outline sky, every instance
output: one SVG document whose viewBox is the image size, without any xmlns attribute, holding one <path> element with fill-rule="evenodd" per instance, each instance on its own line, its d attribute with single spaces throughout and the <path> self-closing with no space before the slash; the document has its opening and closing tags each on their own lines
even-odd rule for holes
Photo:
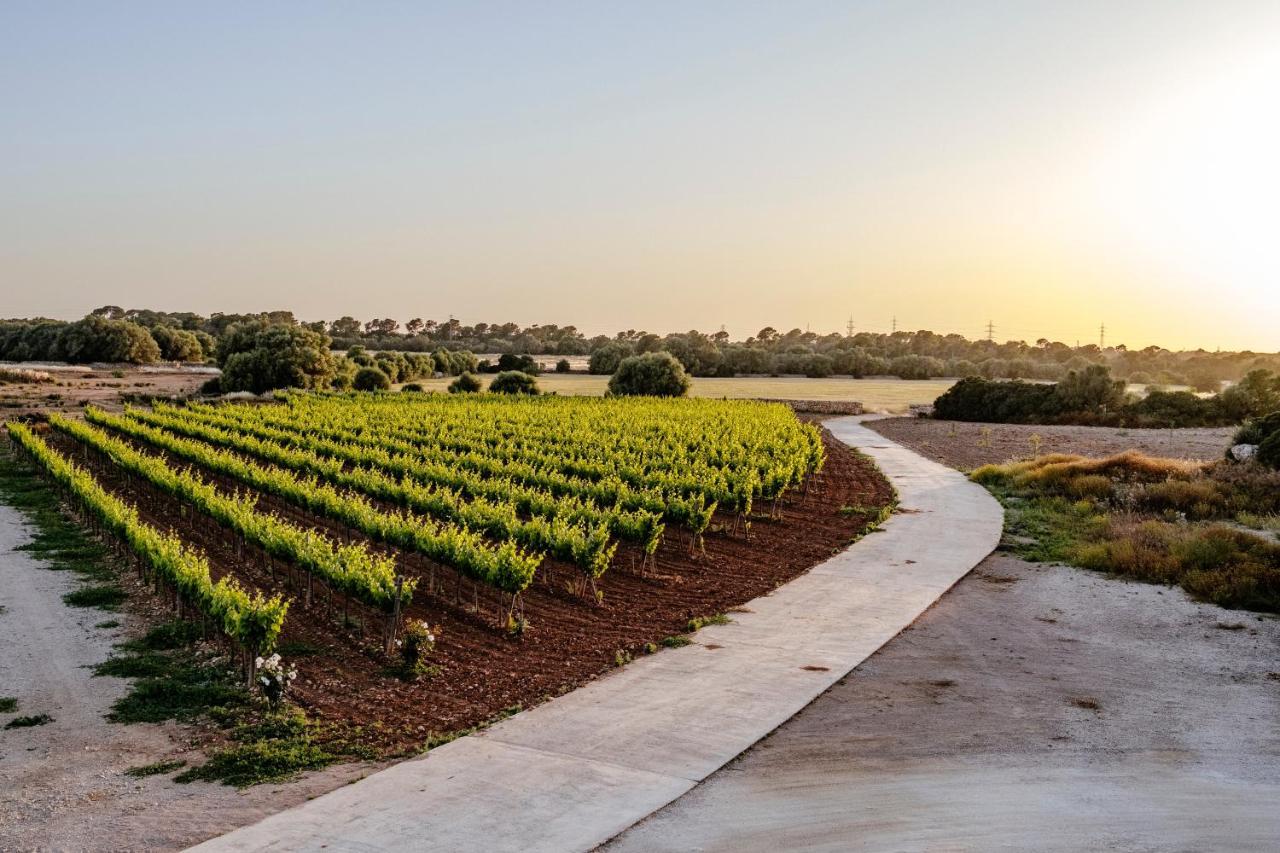
<svg viewBox="0 0 1280 853">
<path fill-rule="evenodd" d="M 0 6 L 0 316 L 77 317 L 102 304 L 211 313 L 291 308 L 303 319 L 380 316 L 573 325 L 591 334 L 625 329 L 726 331 L 743 338 L 766 326 L 830 331 L 920 329 L 1011 339 L 1096 342 L 1104 322 L 1108 344 L 1280 350 L 1280 4 L 1273 0 L 1005 2 L 715 2 L 112 3 L 5 0 Z"/>
</svg>

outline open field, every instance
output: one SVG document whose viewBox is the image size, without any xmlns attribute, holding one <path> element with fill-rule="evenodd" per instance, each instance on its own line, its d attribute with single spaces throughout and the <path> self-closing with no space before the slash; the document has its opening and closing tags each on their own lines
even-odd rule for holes
<svg viewBox="0 0 1280 853">
<path fill-rule="evenodd" d="M 930 403 L 955 382 L 951 379 L 905 380 L 889 378 L 854 379 L 850 377 L 808 378 L 804 377 L 738 377 L 728 378 L 700 377 L 692 379 L 690 396 L 703 398 L 824 400 L 861 402 L 868 412 L 904 412 L 910 405 Z M 609 377 L 584 374 L 561 374 L 549 373 L 538 376 L 539 387 L 544 391 L 563 395 L 602 396 L 607 389 Z M 444 391 L 452 380 L 444 378 L 422 381 L 423 389 Z M 492 377 L 482 377 L 486 382 Z"/>
<path fill-rule="evenodd" d="M 841 548 L 879 518 L 892 493 L 868 461 L 796 420 L 785 407 L 729 403 L 675 404 L 686 414 L 743 406 L 721 435 L 668 413 L 645 420 L 642 403 L 417 398 L 394 394 L 376 407 L 333 401 L 283 405 L 140 409 L 122 417 L 88 408 L 89 423 L 54 416 L 53 430 L 40 426 L 23 441 L 83 467 L 76 480 L 101 489 L 102 499 L 83 492 L 85 502 L 121 500 L 138 508 L 135 525 L 177 533 L 181 546 L 206 567 L 208 581 L 182 581 L 188 616 L 207 606 L 199 583 L 227 583 L 281 597 L 290 605 L 276 642 L 299 672 L 291 696 L 325 734 L 315 744 L 343 756 L 375 757 L 408 754 L 439 737 L 559 694 L 690 630 L 693 617 L 712 617 L 770 590 Z M 405 678 L 384 634 L 398 599 L 400 624 L 420 621 L 433 626 L 438 638 L 423 678 Z M 638 448 L 663 446 L 655 430 L 688 429 L 730 454 L 717 461 L 699 449 L 668 472 Z M 513 440 L 494 445 L 480 439 L 542 412 L 562 412 L 575 423 L 515 428 Z M 630 425 L 590 451 L 590 408 L 609 407 L 608 421 Z M 523 468 L 517 458 L 550 460 L 553 451 L 578 447 L 558 463 L 574 476 L 554 475 L 554 468 Z M 214 643 L 212 651 L 244 651 L 256 635 L 244 632 Z M 210 755 L 227 746 L 227 734 L 212 728 L 196 741 Z M 161 563 L 144 570 L 152 584 L 171 587 Z M 820 476 L 809 476 L 816 447 L 827 456 Z M 604 477 L 608 466 L 620 466 L 630 485 Z M 116 524 L 104 514 L 93 523 L 104 532 Z M 651 536 L 653 522 L 666 526 L 658 539 Z M 751 448 L 772 446 L 767 459 Z"/>
<path fill-rule="evenodd" d="M 894 418 L 868 422 L 870 428 L 930 458 L 961 470 L 971 470 L 985 464 L 996 464 L 1041 454 L 1066 453 L 1088 456 L 1105 456 L 1129 450 L 1137 450 L 1152 456 L 1209 460 L 1221 458 L 1235 431 L 1233 427 L 1180 429 L 1130 429 L 1105 427 L 1054 425 L 988 424 L 915 418 Z"/>
<path fill-rule="evenodd" d="M 86 404 L 119 409 L 122 404 L 122 397 L 130 395 L 181 397 L 195 393 L 217 368 L 188 366 L 180 368 L 162 366 L 102 365 L 76 365 L 24 362 L 14 367 L 48 372 L 53 382 L 30 383 L 0 382 L 0 418 L 16 417 L 46 411 L 75 411 Z"/>
</svg>

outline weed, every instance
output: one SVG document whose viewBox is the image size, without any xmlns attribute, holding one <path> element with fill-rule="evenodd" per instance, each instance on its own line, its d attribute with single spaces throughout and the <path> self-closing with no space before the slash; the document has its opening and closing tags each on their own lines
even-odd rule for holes
<svg viewBox="0 0 1280 853">
<path fill-rule="evenodd" d="M 187 765 L 187 760 L 171 759 L 161 761 L 146 765 L 130 768 L 124 771 L 125 775 L 136 778 L 142 778 L 170 773 Z"/>
<path fill-rule="evenodd" d="M 1101 707 L 1100 703 L 1094 698 L 1085 697 L 1083 698 L 1072 698 L 1071 704 L 1079 708 L 1096 712 L 1100 711 Z"/>
<path fill-rule="evenodd" d="M 629 650 L 621 649 L 615 651 L 614 666 L 621 667 L 632 662 L 633 656 Z"/>
<path fill-rule="evenodd" d="M 12 713 L 16 711 L 18 707 L 18 701 L 16 697 L 0 697 L 0 713 Z"/>
<path fill-rule="evenodd" d="M 709 625 L 721 625 L 728 624 L 732 621 L 727 614 L 722 613 L 708 616 L 695 617 L 689 620 L 687 624 L 687 631 L 694 632 Z"/>
<path fill-rule="evenodd" d="M 682 635 L 673 635 L 665 638 L 661 641 L 661 645 L 668 648 L 678 648 L 690 645 L 692 641 L 689 637 Z"/>
<path fill-rule="evenodd" d="M 7 730 L 45 725 L 55 720 L 48 713 L 42 713 L 37 715 L 17 717 L 7 723 L 4 727 Z"/>
<path fill-rule="evenodd" d="M 126 599 L 126 592 L 114 583 L 82 587 L 63 596 L 63 601 L 70 606 L 90 608 L 91 607 L 106 610 L 116 610 Z"/>
<path fill-rule="evenodd" d="M 121 623 L 117 620 L 111 619 L 113 620 L 108 620 L 95 624 L 95 629 L 110 629 L 118 627 Z"/>
</svg>

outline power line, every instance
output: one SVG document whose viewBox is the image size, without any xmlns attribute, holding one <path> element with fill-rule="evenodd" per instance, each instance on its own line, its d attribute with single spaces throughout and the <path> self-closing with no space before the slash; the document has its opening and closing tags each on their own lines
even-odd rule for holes
<svg viewBox="0 0 1280 853">
<path fill-rule="evenodd" d="M 848 337 L 852 337 L 854 328 L 853 316 L 850 315 L 846 325 L 846 332 Z"/>
<path fill-rule="evenodd" d="M 993 322 L 989 320 L 986 327 L 987 335 L 987 339 L 990 343 L 994 341 L 994 334 L 995 328 Z"/>
</svg>

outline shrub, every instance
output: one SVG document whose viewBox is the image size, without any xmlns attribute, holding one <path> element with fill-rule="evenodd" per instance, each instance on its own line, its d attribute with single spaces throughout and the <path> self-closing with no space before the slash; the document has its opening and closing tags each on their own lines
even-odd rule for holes
<svg viewBox="0 0 1280 853">
<path fill-rule="evenodd" d="M 481 390 L 482 384 L 478 377 L 471 373 L 467 372 L 462 374 L 449 384 L 448 389 L 449 393 L 475 393 Z"/>
<path fill-rule="evenodd" d="M 489 385 L 489 391 L 494 393 L 509 394 L 524 394 L 535 395 L 540 393 L 536 380 L 532 375 L 519 371 L 505 371 L 496 375 Z"/>
<path fill-rule="evenodd" d="M 609 393 L 618 396 L 642 396 L 673 397 L 684 396 L 688 392 L 690 381 L 682 365 L 675 357 L 665 352 L 654 352 L 623 359 L 609 382 Z"/>
<path fill-rule="evenodd" d="M 566 359 L 561 359 L 556 362 L 555 369 L 555 373 L 569 373 L 571 370 L 571 363 Z"/>
<path fill-rule="evenodd" d="M 424 392 L 424 387 L 418 383 L 406 383 L 399 389 L 403 392 L 418 393 Z"/>
<path fill-rule="evenodd" d="M 1238 430 L 1233 439 L 1233 444 L 1248 444 L 1259 445 L 1255 458 L 1258 462 L 1270 468 L 1280 469 L 1280 410 L 1261 417 L 1248 421 Z"/>
<path fill-rule="evenodd" d="M 391 381 L 387 374 L 377 367 L 362 367 L 357 371 L 353 380 L 352 387 L 358 391 L 371 391 L 386 390 L 390 388 Z"/>
<path fill-rule="evenodd" d="M 888 372 L 902 379 L 915 380 L 922 380 L 944 375 L 947 371 L 946 364 L 939 359 L 927 356 L 911 354 L 894 358 L 890 363 Z"/>
<path fill-rule="evenodd" d="M 516 355 L 509 352 L 501 355 L 497 363 L 497 372 L 517 371 L 536 376 L 540 373 L 540 369 L 534 359 L 528 355 Z"/>
</svg>

